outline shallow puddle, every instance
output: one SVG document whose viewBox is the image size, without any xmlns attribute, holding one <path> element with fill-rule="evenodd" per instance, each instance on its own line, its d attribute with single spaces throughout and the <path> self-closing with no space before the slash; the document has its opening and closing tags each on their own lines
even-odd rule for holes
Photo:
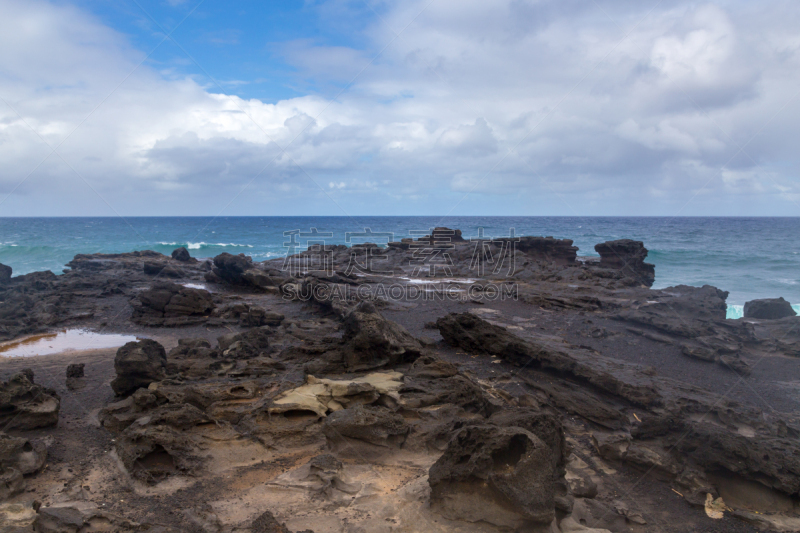
<svg viewBox="0 0 800 533">
<path fill-rule="evenodd" d="M 70 329 L 53 333 L 34 335 L 0 344 L 0 357 L 26 357 L 52 354 L 69 351 L 79 351 L 120 347 L 128 342 L 134 341 L 138 339 L 135 335 L 105 334 L 79 329 Z"/>
</svg>

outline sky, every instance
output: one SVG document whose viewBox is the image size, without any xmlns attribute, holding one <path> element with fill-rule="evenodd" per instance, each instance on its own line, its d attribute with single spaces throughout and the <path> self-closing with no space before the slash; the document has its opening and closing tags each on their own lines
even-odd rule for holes
<svg viewBox="0 0 800 533">
<path fill-rule="evenodd" d="M 0 216 L 339 215 L 800 216 L 800 2 L 774 0 L 711 2 L 633 0 L 275 0 L 268 2 L 202 0 L 0 0 Z"/>
</svg>

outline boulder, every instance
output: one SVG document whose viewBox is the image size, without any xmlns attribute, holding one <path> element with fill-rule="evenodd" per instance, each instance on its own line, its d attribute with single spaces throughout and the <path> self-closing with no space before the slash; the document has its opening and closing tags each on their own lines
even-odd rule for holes
<svg viewBox="0 0 800 533">
<path fill-rule="evenodd" d="M 84 370 L 85 366 L 84 362 L 79 364 L 71 364 L 67 366 L 66 373 L 66 378 L 80 378 L 84 377 Z"/>
<path fill-rule="evenodd" d="M 164 379 L 166 362 L 166 353 L 164 347 L 157 342 L 149 339 L 145 339 L 140 341 L 130 342 L 118 349 L 115 359 L 115 368 L 117 376 L 111 383 L 111 387 L 118 396 L 125 396 L 130 394 L 142 387 L 147 388 L 152 382 Z"/>
<path fill-rule="evenodd" d="M 227 253 L 223 253 L 213 258 L 214 266 L 212 272 L 216 276 L 223 281 L 231 284 L 244 285 L 250 284 L 242 277 L 245 272 L 253 267 L 252 258 L 243 254 L 235 255 Z"/>
<path fill-rule="evenodd" d="M 26 430 L 53 426 L 57 426 L 60 407 L 60 397 L 54 390 L 32 383 L 32 372 L 30 377 L 24 373 L 18 373 L 10 378 L 9 381 L 0 383 L 0 427 L 5 430 L 14 429 Z"/>
<path fill-rule="evenodd" d="M 773 299 L 759 299 L 746 302 L 744 306 L 744 318 L 769 319 L 778 319 L 796 316 L 796 313 L 789 302 L 781 297 Z"/>
<path fill-rule="evenodd" d="M 203 289 L 190 288 L 170 282 L 156 282 L 147 290 L 141 292 L 136 299 L 131 302 L 133 309 L 131 320 L 138 324 L 149 326 L 175 326 L 190 325 L 204 322 L 215 308 L 215 304 L 211 293 Z"/>
<path fill-rule="evenodd" d="M 639 283 L 648 287 L 652 286 L 655 279 L 655 265 L 643 262 L 648 253 L 642 242 L 629 239 L 613 240 L 595 245 L 595 249 L 600 255 L 600 267 L 619 271 L 624 275 L 635 280 Z"/>
<path fill-rule="evenodd" d="M 431 509 L 449 519 L 473 522 L 486 522 L 502 528 L 511 528 L 515 530 L 530 530 L 534 527 L 549 524 L 555 519 L 555 502 L 558 458 L 555 452 L 533 433 L 518 427 L 486 426 L 466 426 L 454 436 L 444 453 L 430 469 L 429 476 Z"/>
<path fill-rule="evenodd" d="M 171 253 L 172 259 L 182 262 L 189 262 L 193 259 L 188 251 L 185 247 L 180 247 L 176 249 Z"/>
</svg>

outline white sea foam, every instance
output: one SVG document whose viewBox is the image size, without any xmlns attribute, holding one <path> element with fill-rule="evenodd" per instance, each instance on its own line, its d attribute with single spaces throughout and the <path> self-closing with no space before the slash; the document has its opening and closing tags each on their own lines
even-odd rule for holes
<svg viewBox="0 0 800 533">
<path fill-rule="evenodd" d="M 255 246 L 247 244 L 225 243 L 212 243 L 200 242 L 196 243 L 162 242 L 157 243 L 166 246 L 185 246 L 187 249 L 194 250 L 200 249 L 206 247 L 241 247 L 252 248 Z"/>
</svg>

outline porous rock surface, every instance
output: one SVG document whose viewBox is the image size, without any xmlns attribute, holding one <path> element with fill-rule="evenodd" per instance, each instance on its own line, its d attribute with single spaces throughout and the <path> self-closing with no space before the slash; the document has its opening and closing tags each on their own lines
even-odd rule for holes
<svg viewBox="0 0 800 533">
<path fill-rule="evenodd" d="M 419 239 L 401 238 L 385 245 L 317 246 L 288 258 L 259 263 L 242 254 L 196 260 L 179 248 L 171 258 L 151 251 L 76 256 L 62 276 L 41 272 L 18 277 L 0 266 L 0 340 L 71 326 L 137 335 L 141 339 L 118 348 L 44 356 L 30 361 L 43 387 L 21 361 L 0 359 L 0 452 L 0 497 L 19 507 L 0 508 L 0 522 L 16 512 L 23 531 L 199 531 L 219 533 L 275 531 L 480 532 L 798 531 L 797 496 L 800 492 L 800 424 L 794 391 L 800 379 L 800 320 L 794 315 L 725 320 L 727 292 L 711 286 L 650 289 L 655 275 L 642 242 L 625 240 L 597 244 L 600 259 L 580 258 L 572 240 L 533 236 L 485 238 L 438 226 Z"/>
</svg>

